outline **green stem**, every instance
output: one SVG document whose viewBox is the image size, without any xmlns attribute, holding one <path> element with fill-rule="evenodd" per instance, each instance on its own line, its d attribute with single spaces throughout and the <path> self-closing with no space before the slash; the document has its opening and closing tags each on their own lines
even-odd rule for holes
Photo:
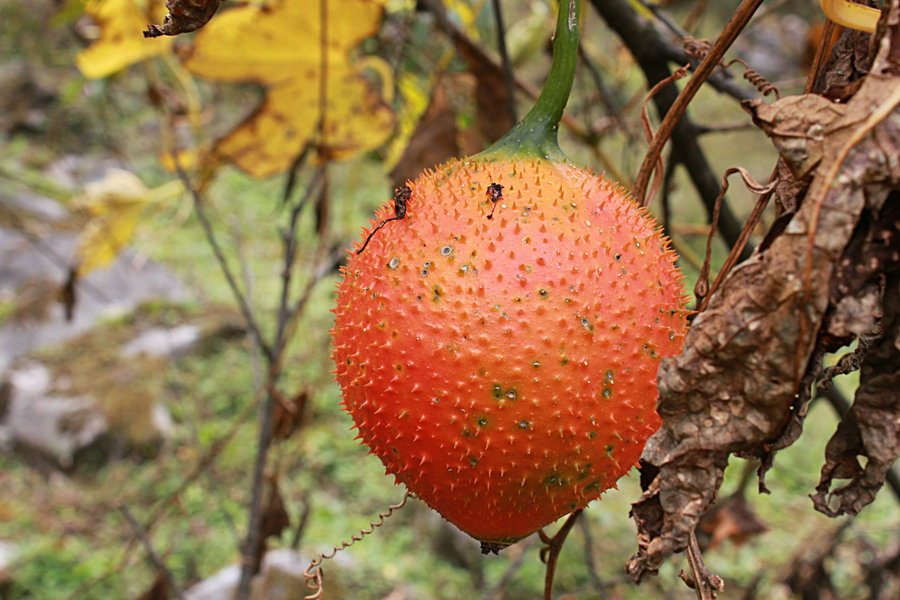
<svg viewBox="0 0 900 600">
<path fill-rule="evenodd" d="M 492 160 L 510 158 L 534 158 L 551 160 L 555 162 L 568 161 L 558 144 L 558 128 L 573 84 L 578 54 L 581 0 L 560 0 L 560 4 L 553 48 L 553 60 L 549 76 L 535 105 L 527 115 L 503 137 L 477 157 Z"/>
</svg>

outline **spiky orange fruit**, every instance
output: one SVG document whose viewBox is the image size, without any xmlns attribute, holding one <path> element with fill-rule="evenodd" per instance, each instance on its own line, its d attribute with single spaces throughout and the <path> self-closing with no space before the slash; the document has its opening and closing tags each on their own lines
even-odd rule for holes
<svg viewBox="0 0 900 600">
<path fill-rule="evenodd" d="M 444 517 L 491 549 L 511 543 L 600 496 L 637 462 L 645 442 L 661 423 L 655 411 L 658 359 L 680 352 L 685 326 L 685 296 L 673 253 L 651 218 L 610 181 L 564 163 L 522 160 L 481 161 L 477 158 L 447 163 L 409 183 L 410 192 L 405 218 L 384 224 L 361 254 L 352 253 L 338 288 L 333 355 L 345 407 L 354 421 L 361 439 L 399 481 Z M 388 203 L 376 215 L 379 221 L 395 215 Z"/>
</svg>

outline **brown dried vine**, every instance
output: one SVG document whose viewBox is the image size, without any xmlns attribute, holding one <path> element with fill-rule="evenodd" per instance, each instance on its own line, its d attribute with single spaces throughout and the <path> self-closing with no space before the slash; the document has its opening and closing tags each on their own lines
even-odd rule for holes
<svg viewBox="0 0 900 600">
<path fill-rule="evenodd" d="M 310 595 L 305 596 L 305 600 L 320 600 L 324 594 L 323 582 L 324 576 L 321 566 L 324 561 L 332 559 L 339 552 L 350 547 L 372 533 L 384 524 L 386 519 L 390 517 L 397 510 L 403 507 L 412 495 L 408 490 L 399 503 L 390 505 L 387 510 L 379 513 L 377 521 L 370 521 L 369 527 L 361 529 L 359 534 L 352 535 L 350 541 L 342 541 L 339 546 L 334 546 L 331 552 L 325 553 L 320 553 L 318 557 L 311 561 L 304 573 L 308 588 L 314 592 Z"/>
<path fill-rule="evenodd" d="M 661 361 L 659 410 L 664 426 L 648 443 L 643 456 L 648 476 L 641 499 L 633 505 L 639 548 L 626 567 L 635 580 L 657 569 L 670 554 L 688 549 L 698 520 L 716 497 L 730 455 L 760 458 L 760 489 L 764 491 L 763 475 L 772 465 L 775 452 L 793 443 L 800 435 L 814 381 L 821 375 L 821 356 L 871 331 L 880 318 L 883 333 L 862 360 L 861 384 L 854 404 L 828 445 L 821 481 L 813 498 L 815 507 L 828 515 L 854 514 L 871 501 L 900 451 L 900 398 L 896 394 L 900 381 L 900 208 L 900 167 L 895 158 L 900 151 L 900 74 L 895 58 L 900 52 L 900 36 L 894 33 L 900 23 L 900 1 L 893 0 L 888 21 L 890 26 L 878 41 L 873 66 L 846 102 L 837 104 L 820 96 L 806 95 L 781 99 L 768 106 L 757 100 L 747 105 L 757 124 L 771 137 L 787 168 L 781 170 L 775 194 L 780 216 L 755 254 L 726 275 L 690 328 L 683 355 Z M 835 479 L 850 479 L 848 484 L 832 490 Z M 875 307 L 885 306 L 881 318 Z"/>
<path fill-rule="evenodd" d="M 764 0 L 742 0 L 741 4 L 705 57 L 695 70 L 694 74 L 679 94 L 671 108 L 663 119 L 648 149 L 638 175 L 633 191 L 633 196 L 645 206 L 647 205 L 647 187 L 654 168 L 665 144 L 671 135 L 677 122 L 701 86 L 719 64 L 724 54 L 747 24 Z"/>
</svg>

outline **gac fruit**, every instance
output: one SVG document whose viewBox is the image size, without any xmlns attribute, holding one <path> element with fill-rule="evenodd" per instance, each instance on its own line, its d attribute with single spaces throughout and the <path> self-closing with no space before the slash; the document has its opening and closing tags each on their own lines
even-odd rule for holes
<svg viewBox="0 0 900 600">
<path fill-rule="evenodd" d="M 337 291 L 333 356 L 345 408 L 353 418 L 359 437 L 383 463 L 387 472 L 449 521 L 493 551 L 508 545 L 599 497 L 636 464 L 647 439 L 661 424 L 655 409 L 658 361 L 681 351 L 686 324 L 683 280 L 668 242 L 649 215 L 612 182 L 564 162 L 519 159 L 486 161 L 475 158 L 448 162 L 408 183 L 405 215 L 376 230 L 362 253 L 352 252 Z M 361 239 L 366 240 L 376 224 L 396 216 L 394 203 L 386 203 Z"/>
</svg>

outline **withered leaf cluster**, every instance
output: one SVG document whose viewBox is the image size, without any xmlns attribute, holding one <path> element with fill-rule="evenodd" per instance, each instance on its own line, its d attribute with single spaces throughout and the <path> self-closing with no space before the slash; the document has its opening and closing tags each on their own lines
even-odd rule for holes
<svg viewBox="0 0 900 600">
<path fill-rule="evenodd" d="M 669 555 L 686 549 L 699 520 L 715 499 L 730 455 L 760 459 L 760 489 L 765 492 L 764 473 L 771 467 L 775 452 L 798 439 L 815 383 L 822 375 L 822 357 L 862 337 L 869 347 L 858 359 L 862 374 L 854 402 L 827 446 L 824 468 L 813 499 L 815 508 L 829 515 L 855 514 L 873 500 L 900 451 L 900 138 L 900 65 L 894 59 L 900 44 L 898 1 L 893 1 L 887 28 L 875 46 L 869 72 L 839 103 L 815 94 L 786 98 L 765 106 L 760 100 L 747 106 L 757 124 L 771 137 L 783 160 L 776 200 L 781 216 L 753 256 L 733 270 L 692 324 L 682 355 L 661 361 L 658 409 L 664 425 L 649 441 L 642 457 L 647 475 L 642 496 L 632 509 L 638 528 L 639 549 L 626 566 L 635 581 L 656 570 Z"/>
</svg>

